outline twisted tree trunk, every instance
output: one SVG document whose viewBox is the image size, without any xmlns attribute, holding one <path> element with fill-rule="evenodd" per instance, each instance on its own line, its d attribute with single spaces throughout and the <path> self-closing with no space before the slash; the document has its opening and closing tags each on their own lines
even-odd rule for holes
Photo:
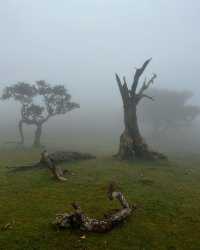
<svg viewBox="0 0 200 250">
<path fill-rule="evenodd" d="M 123 133 L 121 134 L 120 139 L 120 143 L 119 148 L 118 157 L 122 159 L 131 159 L 135 157 L 144 157 L 144 153 L 146 158 L 148 153 L 148 148 L 143 139 L 140 133 L 137 117 L 137 110 L 136 105 L 132 100 L 131 103 L 124 107 L 124 122 L 125 128 Z"/>
<path fill-rule="evenodd" d="M 18 124 L 18 127 L 20 136 L 20 140 L 19 144 L 24 145 L 24 140 L 23 127 L 23 120 L 20 120 Z"/>
<path fill-rule="evenodd" d="M 118 75 L 116 73 L 116 78 L 122 99 L 123 103 L 124 113 L 124 124 L 125 128 L 124 131 L 120 137 L 120 141 L 119 150 L 116 156 L 121 159 L 134 159 L 135 157 L 140 158 L 146 159 L 165 158 L 162 154 L 156 152 L 150 151 L 147 145 L 144 141 L 140 133 L 137 116 L 137 106 L 142 98 L 147 98 L 153 100 L 153 98 L 143 93 L 153 82 L 157 75 L 153 74 L 149 81 L 145 80 L 140 90 L 136 93 L 137 88 L 140 78 L 151 59 L 149 59 L 144 63 L 142 67 L 137 69 L 134 75 L 133 83 L 132 84 L 131 89 L 129 89 L 125 77 L 123 77 L 123 83 Z"/>
<path fill-rule="evenodd" d="M 24 117 L 23 113 L 24 115 L 24 111 L 25 105 L 22 105 L 20 112 L 21 114 L 21 118 L 18 124 L 18 127 L 20 136 L 20 140 L 19 144 L 23 146 L 24 144 L 24 136 L 23 129 Z"/>
<path fill-rule="evenodd" d="M 41 123 L 37 123 L 36 126 L 35 135 L 33 145 L 35 147 L 40 147 L 41 145 L 41 140 L 42 128 L 42 124 Z"/>
</svg>

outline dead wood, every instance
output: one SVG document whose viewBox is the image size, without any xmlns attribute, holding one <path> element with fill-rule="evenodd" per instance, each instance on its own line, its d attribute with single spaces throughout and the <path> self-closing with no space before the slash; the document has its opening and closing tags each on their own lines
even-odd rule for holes
<svg viewBox="0 0 200 250">
<path fill-rule="evenodd" d="M 87 153 L 74 152 L 66 151 L 58 151 L 48 154 L 49 162 L 50 160 L 51 164 L 54 164 L 58 172 L 62 170 L 58 168 L 61 168 L 56 164 L 62 163 L 66 163 L 74 161 L 84 160 L 93 159 L 96 157 L 92 155 Z M 43 151 L 41 154 L 41 157 L 39 161 L 32 164 L 17 166 L 10 166 L 12 167 L 7 166 L 10 172 L 15 173 L 13 172 L 18 172 L 32 170 L 37 170 L 48 167 L 47 163 L 44 157 L 44 154 L 48 152 L 47 151 Z M 65 173 L 68 170 L 64 170 Z"/>
<path fill-rule="evenodd" d="M 116 155 L 118 159 L 125 160 L 132 160 L 136 158 L 151 160 L 158 159 L 167 159 L 163 154 L 151 151 L 141 135 L 139 127 L 137 113 L 137 109 L 138 105 L 143 98 L 148 98 L 146 99 L 154 100 L 154 98 L 146 94 L 145 92 L 154 82 L 157 76 L 154 73 L 148 80 L 146 77 L 141 87 L 139 89 L 139 81 L 147 66 L 150 63 L 151 59 L 146 60 L 143 65 L 139 68 L 137 68 L 134 74 L 133 79 L 132 85 L 130 88 L 128 85 L 125 76 L 121 79 L 118 74 L 115 75 L 118 86 L 121 96 L 123 105 L 124 117 L 124 130 L 120 137 L 120 141 L 118 153 Z"/>
<path fill-rule="evenodd" d="M 110 213 L 104 218 L 99 220 L 97 219 L 91 218 L 85 215 L 81 208 L 77 203 L 73 203 L 72 206 L 75 211 L 70 213 L 68 213 L 58 214 L 53 224 L 54 225 L 59 228 L 70 228 L 79 229 L 83 231 L 93 232 L 104 233 L 109 231 L 121 223 L 128 217 L 131 215 L 136 206 L 133 206 L 129 205 L 122 192 L 116 191 L 114 189 L 112 185 L 112 184 L 109 186 L 108 197 L 111 200 L 116 199 L 120 202 L 121 208 L 114 211 L 115 212 Z"/>
</svg>

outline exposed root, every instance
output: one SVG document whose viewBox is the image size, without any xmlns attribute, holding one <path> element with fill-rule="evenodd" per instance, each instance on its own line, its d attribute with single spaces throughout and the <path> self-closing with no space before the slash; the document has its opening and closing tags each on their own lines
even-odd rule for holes
<svg viewBox="0 0 200 250">
<path fill-rule="evenodd" d="M 132 160 L 138 158 L 138 159 L 151 160 L 166 160 L 167 158 L 166 156 L 161 153 L 149 150 L 148 146 L 140 136 L 139 138 L 134 140 L 125 132 L 121 135 L 120 140 L 120 144 L 118 153 L 114 156 L 121 160 Z"/>
</svg>

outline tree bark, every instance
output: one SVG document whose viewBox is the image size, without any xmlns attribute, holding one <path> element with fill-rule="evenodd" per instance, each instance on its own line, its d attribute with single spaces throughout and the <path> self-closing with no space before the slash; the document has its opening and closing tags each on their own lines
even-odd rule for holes
<svg viewBox="0 0 200 250">
<path fill-rule="evenodd" d="M 20 136 L 20 140 L 19 144 L 24 145 L 24 140 L 23 127 L 23 120 L 20 120 L 18 124 L 18 127 Z"/>
<path fill-rule="evenodd" d="M 35 147 L 40 147 L 41 145 L 41 140 L 42 128 L 42 124 L 37 124 L 36 127 L 35 135 L 33 145 Z"/>
<path fill-rule="evenodd" d="M 141 68 L 136 69 L 134 76 L 132 85 L 130 89 L 128 87 L 125 76 L 122 81 L 116 73 L 116 79 L 122 99 L 124 111 L 124 124 L 125 128 L 123 132 L 120 137 L 120 141 L 119 150 L 116 156 L 121 159 L 125 159 L 130 160 L 135 158 L 150 159 L 161 158 L 165 158 L 163 155 L 149 150 L 147 145 L 144 141 L 140 133 L 137 116 L 137 106 L 142 98 L 147 98 L 153 100 L 153 98 L 145 94 L 144 93 L 147 88 L 153 83 L 156 77 L 155 73 L 147 82 L 146 78 L 141 87 L 137 93 L 138 82 L 140 78 L 151 59 L 148 59 L 142 66 Z"/>
<path fill-rule="evenodd" d="M 128 105 L 124 106 L 124 121 L 125 129 L 123 133 L 122 133 L 120 137 L 120 141 L 119 150 L 117 156 L 121 159 L 145 158 L 151 158 L 151 154 L 149 154 L 148 146 L 146 144 L 141 136 L 138 124 L 137 115 L 137 106 L 135 101 L 133 99 Z"/>
</svg>

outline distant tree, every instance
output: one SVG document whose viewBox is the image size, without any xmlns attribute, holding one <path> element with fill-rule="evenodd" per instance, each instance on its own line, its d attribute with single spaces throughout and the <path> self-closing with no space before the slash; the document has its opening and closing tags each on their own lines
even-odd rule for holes
<svg viewBox="0 0 200 250">
<path fill-rule="evenodd" d="M 21 104 L 21 112 L 20 110 L 21 117 L 18 125 L 20 136 L 20 144 L 24 144 L 23 124 L 31 125 L 35 125 L 36 127 L 35 135 L 33 145 L 34 147 L 38 147 L 41 145 L 41 141 L 42 127 L 44 123 L 48 121 L 51 117 L 59 115 L 63 115 L 72 110 L 76 108 L 79 108 L 79 104 L 69 101 L 71 100 L 71 96 L 63 85 L 58 85 L 52 86 L 44 81 L 38 81 L 34 84 L 31 84 L 22 82 L 18 82 L 18 83 L 8 87 L 4 88 L 3 93 L 1 99 L 5 100 L 13 98 L 13 99 Z"/>
<path fill-rule="evenodd" d="M 131 86 L 129 89 L 125 78 L 124 76 L 122 81 L 116 73 L 116 79 L 122 99 L 123 104 L 124 118 L 124 122 L 125 128 L 120 138 L 120 142 L 119 149 L 117 156 L 121 159 L 134 159 L 135 157 L 140 158 L 154 159 L 157 158 L 164 158 L 164 156 L 158 153 L 149 150 L 148 146 L 144 141 L 140 133 L 138 124 L 137 109 L 138 105 L 143 98 L 147 98 L 151 100 L 154 98 L 146 94 L 146 91 L 154 81 L 156 74 L 154 74 L 149 80 L 145 79 L 141 87 L 137 91 L 140 78 L 149 63 L 151 59 L 147 59 L 149 60 L 145 61 L 141 68 L 137 68 L 134 74 L 133 81 Z"/>
<path fill-rule="evenodd" d="M 184 126 L 190 126 L 195 119 L 200 115 L 200 107 L 193 105 L 188 102 L 193 98 L 193 93 L 189 91 L 180 91 L 182 92 L 172 90 L 160 89 L 155 89 L 155 88 L 148 91 L 148 94 L 156 98 L 156 103 L 152 103 L 151 105 L 145 105 L 145 102 L 141 107 L 141 113 L 145 120 L 144 121 L 147 125 L 151 125 L 153 129 L 153 136 L 157 136 L 166 131 L 170 129 L 177 128 Z"/>
</svg>

